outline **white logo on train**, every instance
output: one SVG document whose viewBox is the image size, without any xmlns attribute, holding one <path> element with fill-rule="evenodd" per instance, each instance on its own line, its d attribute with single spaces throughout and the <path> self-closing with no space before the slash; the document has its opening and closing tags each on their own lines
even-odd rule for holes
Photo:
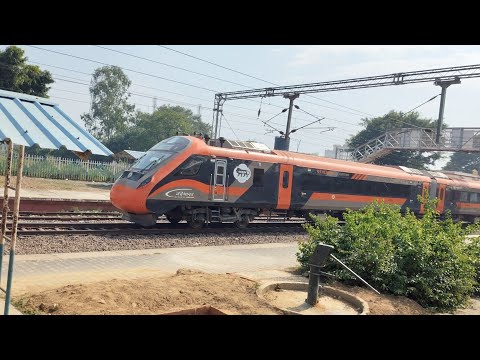
<svg viewBox="0 0 480 360">
<path fill-rule="evenodd" d="M 185 198 L 194 198 L 194 194 L 193 189 L 187 188 L 183 188 L 185 189 L 174 189 L 167 192 L 164 194 L 168 197 Z"/>
<path fill-rule="evenodd" d="M 245 183 L 251 176 L 251 171 L 247 166 L 247 165 L 242 163 L 236 167 L 235 167 L 233 171 L 233 175 L 236 180 L 241 183 Z"/>
</svg>

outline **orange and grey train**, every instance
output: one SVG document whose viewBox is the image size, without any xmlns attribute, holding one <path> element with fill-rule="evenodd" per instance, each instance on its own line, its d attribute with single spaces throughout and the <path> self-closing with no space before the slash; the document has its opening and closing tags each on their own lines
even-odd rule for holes
<svg viewBox="0 0 480 360">
<path fill-rule="evenodd" d="M 198 228 L 209 222 L 232 222 L 239 227 L 245 227 L 254 217 L 266 212 L 308 218 L 309 213 L 328 213 L 338 217 L 348 208 L 353 210 L 358 209 L 376 200 L 399 205 L 404 210 L 408 208 L 418 214 L 423 214 L 423 207 L 417 196 L 428 193 L 438 198 L 437 209 L 441 215 L 448 209 L 457 220 L 474 221 L 480 217 L 480 177 L 462 173 L 425 171 L 407 168 L 371 165 L 278 150 L 259 150 L 230 146 L 234 141 L 207 142 L 196 136 L 175 136 L 159 142 L 118 178 L 111 190 L 111 203 L 123 212 L 125 219 L 144 226 L 154 225 L 160 215 L 165 215 L 172 224 L 185 219 L 191 227 Z"/>
</svg>

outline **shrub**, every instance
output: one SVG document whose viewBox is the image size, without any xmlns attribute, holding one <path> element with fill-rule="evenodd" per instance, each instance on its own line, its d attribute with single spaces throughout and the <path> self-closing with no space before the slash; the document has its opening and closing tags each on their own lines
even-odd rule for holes
<svg viewBox="0 0 480 360">
<path fill-rule="evenodd" d="M 347 210 L 344 215 L 345 225 L 340 227 L 336 219 L 328 216 L 325 220 L 319 217 L 312 216 L 313 223 L 304 226 L 310 236 L 310 240 L 299 244 L 297 259 L 304 270 L 308 268 L 308 259 L 317 245 L 323 243 L 335 246 L 335 255 L 363 278 L 375 287 L 389 293 L 411 297 L 423 306 L 443 311 L 455 309 L 465 304 L 469 297 L 480 290 L 480 241 L 476 239 L 466 242 L 464 237 L 480 228 L 476 224 L 463 229 L 460 223 L 454 223 L 448 213 L 445 221 L 438 221 L 438 214 L 434 211 L 435 201 L 431 200 L 424 201 L 425 211 L 423 218 L 419 219 L 409 210 L 403 215 L 398 206 L 375 202 L 358 211 Z M 353 275 L 330 261 L 325 268 L 341 279 L 348 281 L 354 280 Z"/>
</svg>

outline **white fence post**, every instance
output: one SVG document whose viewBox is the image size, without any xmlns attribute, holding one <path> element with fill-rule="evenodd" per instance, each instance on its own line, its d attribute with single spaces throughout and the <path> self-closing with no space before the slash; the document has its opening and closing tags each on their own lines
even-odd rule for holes
<svg viewBox="0 0 480 360">
<path fill-rule="evenodd" d="M 86 161 L 57 157 L 33 155 L 25 155 L 24 170 L 24 175 L 30 177 L 61 179 L 104 182 L 113 182 L 117 174 L 129 168 L 130 164 L 126 162 L 113 162 L 91 161 Z M 3 175 L 5 166 L 6 154 L 4 147 L 0 147 L 0 163 L 1 175 Z M 14 156 L 14 165 L 17 160 Z M 15 164 L 12 170 L 16 169 Z"/>
</svg>

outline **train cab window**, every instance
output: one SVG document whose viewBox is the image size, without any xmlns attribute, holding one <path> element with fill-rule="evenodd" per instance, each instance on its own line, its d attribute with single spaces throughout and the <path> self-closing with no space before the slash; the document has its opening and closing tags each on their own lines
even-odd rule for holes
<svg viewBox="0 0 480 360">
<path fill-rule="evenodd" d="M 193 156 L 195 157 L 190 158 L 182 167 L 179 173 L 179 175 L 190 176 L 192 176 L 197 175 L 201 167 L 201 165 L 207 160 L 203 157 L 197 156 Z"/>
<path fill-rule="evenodd" d="M 253 182 L 253 186 L 256 187 L 263 187 L 264 185 L 264 169 L 259 169 L 255 168 L 254 171 Z"/>
<path fill-rule="evenodd" d="M 283 188 L 288 188 L 289 184 L 289 172 L 287 171 L 286 170 L 283 174 L 283 179 L 282 184 Z"/>
</svg>

